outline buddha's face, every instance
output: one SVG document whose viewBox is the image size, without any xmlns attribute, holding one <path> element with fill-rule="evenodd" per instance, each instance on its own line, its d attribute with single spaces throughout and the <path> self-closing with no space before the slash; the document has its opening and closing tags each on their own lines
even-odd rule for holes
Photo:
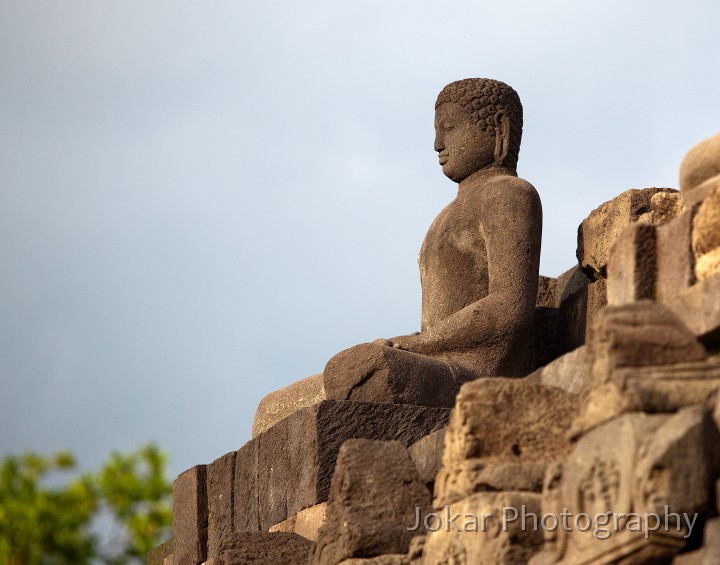
<svg viewBox="0 0 720 565">
<path fill-rule="evenodd" d="M 437 108 L 435 116 L 435 128 L 436 132 L 434 149 L 439 153 L 439 162 L 445 175 L 457 184 L 479 170 L 492 166 L 495 161 L 496 136 L 480 129 L 470 116 L 467 110 L 459 104 L 448 101 Z"/>
</svg>

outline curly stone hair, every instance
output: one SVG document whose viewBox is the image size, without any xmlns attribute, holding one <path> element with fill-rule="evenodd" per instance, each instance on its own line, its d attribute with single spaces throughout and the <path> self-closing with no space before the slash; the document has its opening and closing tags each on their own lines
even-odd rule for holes
<svg viewBox="0 0 720 565">
<path fill-rule="evenodd" d="M 510 130 L 510 138 L 508 154 L 503 164 L 511 168 L 516 169 L 521 140 L 523 121 L 523 112 L 519 96 L 513 88 L 500 81 L 483 78 L 470 78 L 453 82 L 444 87 L 438 96 L 435 106 L 435 110 L 443 103 L 452 102 L 457 103 L 467 109 L 471 117 L 478 125 L 484 131 L 494 134 L 499 117 L 502 113 L 509 118 Z"/>
</svg>

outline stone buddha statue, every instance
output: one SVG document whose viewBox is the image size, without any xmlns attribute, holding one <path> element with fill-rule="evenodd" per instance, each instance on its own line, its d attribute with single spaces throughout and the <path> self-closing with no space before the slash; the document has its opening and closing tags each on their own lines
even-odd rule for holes
<svg viewBox="0 0 720 565">
<path fill-rule="evenodd" d="M 495 80 L 476 78 L 452 82 L 441 91 L 435 105 L 435 147 L 443 173 L 459 186 L 456 198 L 435 218 L 422 244 L 419 261 L 422 289 L 422 315 L 420 332 L 358 345 L 336 354 L 327 364 L 322 375 L 316 375 L 267 396 L 260 404 L 253 429 L 253 435 L 298 408 L 325 399 L 402 403 L 450 408 L 463 382 L 485 376 L 521 377 L 528 372 L 529 339 L 536 300 L 542 225 L 541 200 L 532 185 L 518 177 L 516 171 L 522 131 L 522 108 L 518 95 L 510 86 Z"/>
</svg>

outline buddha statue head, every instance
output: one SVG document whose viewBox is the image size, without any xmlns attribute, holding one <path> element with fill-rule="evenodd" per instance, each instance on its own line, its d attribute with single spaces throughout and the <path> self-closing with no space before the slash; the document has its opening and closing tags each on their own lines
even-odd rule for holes
<svg viewBox="0 0 720 565">
<path fill-rule="evenodd" d="M 440 92 L 435 105 L 435 125 L 436 131 L 435 146 L 444 174 L 457 183 L 480 170 L 494 168 L 503 168 L 514 172 L 517 164 L 523 125 L 522 108 L 518 94 L 508 85 L 495 79 L 471 78 L 450 83 Z"/>
</svg>

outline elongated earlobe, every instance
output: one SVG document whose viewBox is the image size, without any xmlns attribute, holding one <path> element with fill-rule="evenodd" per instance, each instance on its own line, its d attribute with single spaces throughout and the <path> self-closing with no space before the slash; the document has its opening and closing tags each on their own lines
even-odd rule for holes
<svg viewBox="0 0 720 565">
<path fill-rule="evenodd" d="M 495 153 L 494 151 L 495 164 L 501 167 L 508 154 L 510 142 L 510 129 L 509 118 L 504 113 L 499 116 L 495 129 L 496 136 Z"/>
</svg>

